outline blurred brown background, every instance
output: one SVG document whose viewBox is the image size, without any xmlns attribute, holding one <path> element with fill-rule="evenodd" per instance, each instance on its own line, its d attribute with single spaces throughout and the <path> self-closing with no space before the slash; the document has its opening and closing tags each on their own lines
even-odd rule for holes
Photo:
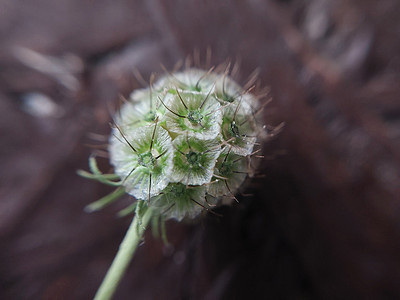
<svg viewBox="0 0 400 300">
<path fill-rule="evenodd" d="M 229 59 L 241 62 L 239 81 L 243 84 L 254 69 L 259 68 L 262 85 L 270 87 L 274 102 L 264 110 L 265 123 L 275 125 L 282 121 L 287 123 L 282 133 L 264 146 L 265 157 L 259 169 L 266 176 L 254 180 L 247 190 L 255 196 L 239 197 L 241 204 L 217 209 L 224 217 L 207 216 L 196 224 L 181 224 L 171 221 L 166 225 L 172 246 L 166 247 L 148 233 L 145 244 L 140 247 L 114 299 L 394 299 L 400 296 L 400 2 L 396 0 L 356 0 L 216 1 L 40 0 L 0 0 L 0 299 L 91 299 L 100 283 L 130 222 L 130 218 L 116 219 L 116 212 L 130 202 L 128 198 L 98 213 L 85 214 L 82 207 L 110 191 L 106 186 L 77 177 L 75 171 L 80 168 L 86 169 L 93 133 L 108 135 L 109 110 L 118 102 L 118 94 L 127 96 L 131 90 L 140 86 L 133 76 L 133 69 L 139 70 L 147 81 L 152 71 L 162 75 L 160 63 L 169 68 L 198 49 L 204 59 L 207 47 L 212 48 L 212 63 L 217 64 Z M 109 167 L 106 160 L 101 160 L 101 167 L 106 171 Z"/>
</svg>

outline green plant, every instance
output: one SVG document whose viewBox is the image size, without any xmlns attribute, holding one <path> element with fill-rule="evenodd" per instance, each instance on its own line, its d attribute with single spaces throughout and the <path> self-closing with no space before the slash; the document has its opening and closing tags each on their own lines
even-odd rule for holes
<svg viewBox="0 0 400 300">
<path fill-rule="evenodd" d="M 260 130 L 255 117 L 259 105 L 256 97 L 241 87 L 225 73 L 201 70 L 192 68 L 181 72 L 166 75 L 147 88 L 134 91 L 115 116 L 109 141 L 110 162 L 114 167 L 114 174 L 103 174 L 98 168 L 94 156 L 89 159 L 90 172 L 79 170 L 80 175 L 118 188 L 112 193 L 86 207 L 87 211 L 95 211 L 114 201 L 126 193 L 137 199 L 130 206 L 120 212 L 120 216 L 135 212 L 132 223 L 123 241 L 115 259 L 94 299 L 110 299 L 127 267 L 147 225 L 151 223 L 155 229 L 164 229 L 164 221 L 171 218 L 178 220 L 197 217 L 202 211 L 208 211 L 213 213 L 212 208 L 222 203 L 228 203 L 235 199 L 235 194 L 251 171 L 251 157 L 255 153 L 254 148 Z M 166 241 L 165 229 L 162 235 Z"/>
</svg>

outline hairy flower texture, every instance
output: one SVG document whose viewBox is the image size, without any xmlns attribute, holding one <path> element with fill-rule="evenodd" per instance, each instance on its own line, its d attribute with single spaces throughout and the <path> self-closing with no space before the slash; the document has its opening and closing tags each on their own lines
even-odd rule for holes
<svg viewBox="0 0 400 300">
<path fill-rule="evenodd" d="M 241 98 L 238 102 L 232 102 L 232 104 L 227 106 L 223 113 L 222 132 L 223 139 L 225 140 L 228 145 L 232 146 L 232 148 L 226 147 L 228 149 L 232 149 L 232 152 L 244 156 L 249 155 L 252 153 L 254 145 L 257 139 L 257 126 L 256 121 L 253 115 L 253 111 L 250 105 Z"/>
<path fill-rule="evenodd" d="M 217 98 L 225 102 L 231 103 L 235 101 L 240 97 L 243 92 L 243 90 L 240 85 L 239 85 L 234 81 L 226 75 L 221 75 L 223 76 L 218 76 L 216 79 L 215 85 L 214 92 Z"/>
<path fill-rule="evenodd" d="M 168 77 L 169 84 L 179 89 L 189 91 L 195 91 L 205 93 L 207 94 L 211 91 L 213 91 L 216 83 L 216 77 L 214 73 L 209 72 L 199 69 L 193 68 L 183 72 L 179 72 L 174 74 Z M 157 87 L 162 86 L 158 82 Z M 164 82 L 165 85 L 165 79 Z"/>
<path fill-rule="evenodd" d="M 120 184 L 127 193 L 140 200 L 144 200 L 158 214 L 168 218 L 181 219 L 185 217 L 193 218 L 204 209 L 208 210 L 226 198 L 235 199 L 235 194 L 248 175 L 252 173 L 249 162 L 254 150 L 258 132 L 255 116 L 258 105 L 257 98 L 241 87 L 225 73 L 221 74 L 209 70 L 189 69 L 184 71 L 166 75 L 151 84 L 151 87 L 134 91 L 121 107 L 115 118 L 115 122 L 109 148 L 111 162 L 114 166 L 115 172 L 120 178 Z"/>
<path fill-rule="evenodd" d="M 228 153 L 222 153 L 217 160 L 215 167 L 214 173 L 214 177 L 212 179 L 212 184 L 209 185 L 208 193 L 215 198 L 223 196 L 229 196 L 232 198 L 234 192 L 241 186 L 243 182 L 246 178 L 248 173 L 248 166 L 247 157 L 238 155 L 228 150 Z"/>
<path fill-rule="evenodd" d="M 220 144 L 215 140 L 200 140 L 192 137 L 182 136 L 182 135 L 174 140 L 173 145 L 175 149 L 173 159 L 174 164 L 171 176 L 172 182 L 180 182 L 189 185 L 201 185 L 210 182 L 213 172 L 217 157 L 219 156 L 220 150 Z"/>
<path fill-rule="evenodd" d="M 148 89 L 144 90 L 143 89 L 133 92 L 130 97 L 131 101 L 126 101 L 115 118 L 115 121 L 120 127 L 133 129 L 147 125 L 153 124 L 157 117 L 160 117 L 165 114 L 165 109 L 162 105 L 158 97 L 160 97 L 159 93 L 152 91 Z"/>
<path fill-rule="evenodd" d="M 159 196 L 154 197 L 151 199 L 152 207 L 161 215 L 162 215 L 168 219 L 173 218 L 179 221 L 185 218 L 195 218 L 202 210 L 209 205 L 205 202 L 206 186 L 188 187 L 184 184 L 180 183 L 170 183 Z"/>
<path fill-rule="evenodd" d="M 165 96 L 165 104 L 168 109 L 165 115 L 166 125 L 169 131 L 177 135 L 185 133 L 199 139 L 214 139 L 219 135 L 222 121 L 222 115 L 219 102 L 209 93 L 206 94 L 198 92 L 189 92 L 176 89 L 172 91 Z"/>
<path fill-rule="evenodd" d="M 172 168 L 172 158 L 173 150 L 171 138 L 166 130 L 161 127 L 155 122 L 154 124 L 126 131 L 118 127 L 114 129 L 114 135 L 111 136 L 109 149 L 111 162 L 113 163 L 115 169 L 115 173 L 122 179 L 126 192 L 138 199 L 145 200 L 160 193 L 169 183 L 168 177 Z"/>
</svg>

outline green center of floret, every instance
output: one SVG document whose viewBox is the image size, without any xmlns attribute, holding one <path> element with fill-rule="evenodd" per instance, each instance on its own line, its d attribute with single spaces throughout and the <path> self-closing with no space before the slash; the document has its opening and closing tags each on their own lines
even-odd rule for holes
<svg viewBox="0 0 400 300">
<path fill-rule="evenodd" d="M 233 170 L 233 162 L 229 161 L 224 161 L 221 166 L 219 171 L 222 176 L 230 176 L 232 174 Z"/>
<path fill-rule="evenodd" d="M 235 121 L 232 121 L 230 125 L 230 132 L 232 135 L 233 136 L 238 138 L 239 137 L 240 137 L 239 129 L 238 126 L 237 126 Z"/>
<path fill-rule="evenodd" d="M 231 103 L 235 101 L 236 98 L 233 96 L 229 95 L 225 93 L 225 94 L 222 95 L 222 99 L 226 101 Z"/>
<path fill-rule="evenodd" d="M 156 118 L 156 113 L 152 111 L 150 111 L 144 116 L 144 120 L 147 122 L 153 122 Z"/>
<path fill-rule="evenodd" d="M 186 157 L 189 164 L 194 165 L 198 165 L 200 160 L 200 154 L 196 152 L 192 151 L 190 151 L 190 152 L 186 154 Z"/>
<path fill-rule="evenodd" d="M 148 153 L 140 154 L 138 156 L 138 161 L 139 165 L 143 166 L 144 167 L 149 168 L 153 167 L 155 163 L 155 159 L 152 154 L 151 152 L 146 152 Z"/>
<path fill-rule="evenodd" d="M 175 184 L 171 185 L 171 192 L 175 194 L 175 195 L 179 197 L 185 194 L 186 190 L 186 186 L 182 184 Z"/>
<path fill-rule="evenodd" d="M 193 111 L 189 111 L 187 117 L 187 118 L 191 123 L 195 125 L 200 124 L 203 118 L 202 114 L 197 110 Z"/>
</svg>

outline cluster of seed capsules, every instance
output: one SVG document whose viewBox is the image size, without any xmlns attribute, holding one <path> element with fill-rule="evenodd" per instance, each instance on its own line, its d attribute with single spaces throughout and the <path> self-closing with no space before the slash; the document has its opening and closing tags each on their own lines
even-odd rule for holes
<svg viewBox="0 0 400 300">
<path fill-rule="evenodd" d="M 257 98 L 239 85 L 227 75 L 198 69 L 188 69 L 181 72 L 166 75 L 155 82 L 149 88 L 133 91 L 129 100 L 125 101 L 116 115 L 109 143 L 110 160 L 126 192 L 139 200 L 147 201 L 148 206 L 167 219 L 172 218 L 179 220 L 186 218 L 194 218 L 204 209 L 208 210 L 218 204 L 232 201 L 239 188 L 252 171 L 251 156 L 258 151 L 254 149 L 260 131 L 255 114 L 258 108 Z"/>
</svg>

